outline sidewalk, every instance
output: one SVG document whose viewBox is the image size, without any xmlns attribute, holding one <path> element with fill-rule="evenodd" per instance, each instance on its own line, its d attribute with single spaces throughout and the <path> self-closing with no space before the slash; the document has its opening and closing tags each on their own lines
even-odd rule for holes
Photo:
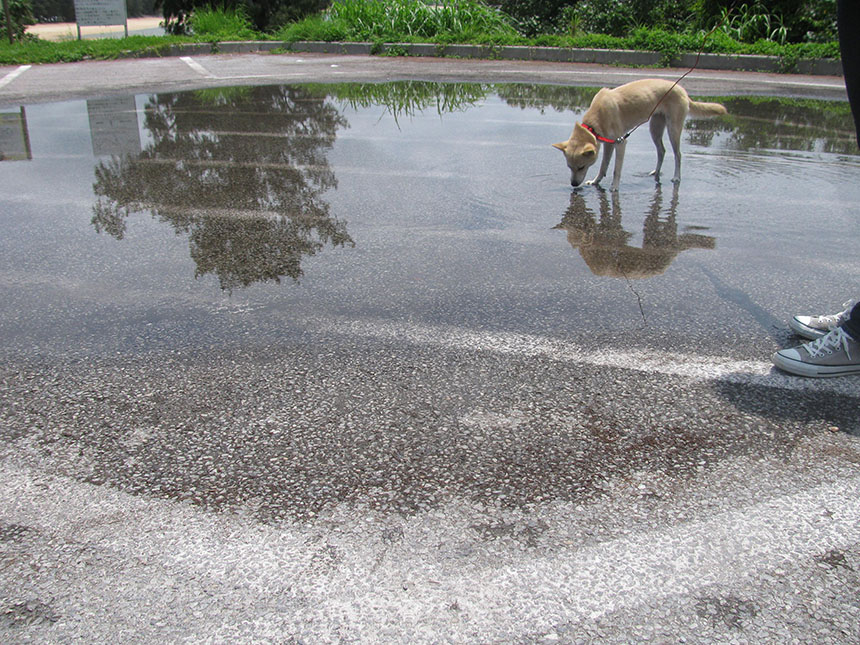
<svg viewBox="0 0 860 645">
<path fill-rule="evenodd" d="M 75 22 L 66 22 L 62 23 L 44 23 L 33 25 L 27 28 L 27 33 L 35 35 L 42 39 L 53 41 L 73 40 L 77 38 L 77 27 Z M 164 30 L 159 26 L 163 19 L 159 16 L 148 16 L 150 17 L 128 18 L 127 23 L 129 35 L 164 35 Z M 111 25 L 107 26 L 81 27 L 82 38 L 92 38 L 101 36 L 120 37 L 124 35 L 124 25 Z"/>
</svg>

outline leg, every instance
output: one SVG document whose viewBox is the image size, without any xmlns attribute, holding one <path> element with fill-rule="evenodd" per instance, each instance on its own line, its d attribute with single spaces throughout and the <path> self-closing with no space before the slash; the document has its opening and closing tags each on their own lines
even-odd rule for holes
<svg viewBox="0 0 860 645">
<path fill-rule="evenodd" d="M 615 146 L 611 144 L 604 144 L 603 147 L 604 148 L 599 171 L 597 176 L 593 180 L 586 182 L 586 185 L 597 185 L 605 177 Z"/>
<path fill-rule="evenodd" d="M 613 145 L 617 148 L 613 176 L 613 180 L 610 189 L 612 191 L 617 191 L 619 186 L 626 145 L 626 141 Z"/>
<path fill-rule="evenodd" d="M 651 119 L 649 125 L 652 140 L 657 150 L 657 162 L 655 170 L 651 174 L 659 182 L 660 172 L 665 154 L 665 147 L 662 140 L 666 124 L 665 116 L 661 114 L 655 114 Z"/>
<path fill-rule="evenodd" d="M 669 122 L 669 139 L 673 151 L 675 162 L 675 166 L 674 175 L 672 179 L 673 183 L 679 183 L 681 179 L 681 152 L 680 150 L 681 136 L 685 119 L 681 118 L 676 121 Z"/>
<path fill-rule="evenodd" d="M 848 318 L 842 325 L 844 330 L 856 341 L 860 342 L 860 298 L 858 300 L 851 310 Z"/>
<path fill-rule="evenodd" d="M 854 0 L 838 0 L 837 7 L 838 31 L 841 55 L 846 88 L 852 113 L 854 118 L 856 135 L 860 146 L 860 42 L 857 38 L 857 31 L 860 26 L 860 5 Z"/>
</svg>

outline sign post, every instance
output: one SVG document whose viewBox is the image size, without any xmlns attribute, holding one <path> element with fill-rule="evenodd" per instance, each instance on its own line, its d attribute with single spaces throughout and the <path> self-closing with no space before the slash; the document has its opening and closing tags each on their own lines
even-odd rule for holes
<svg viewBox="0 0 860 645">
<path fill-rule="evenodd" d="M 128 37 L 127 10 L 125 0 L 74 0 L 77 28 L 78 40 L 81 40 L 81 26 L 125 25 L 125 37 Z"/>
</svg>

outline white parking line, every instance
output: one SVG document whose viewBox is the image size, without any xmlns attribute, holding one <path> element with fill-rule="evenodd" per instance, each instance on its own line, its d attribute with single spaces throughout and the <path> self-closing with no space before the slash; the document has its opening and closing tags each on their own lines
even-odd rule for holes
<svg viewBox="0 0 860 645">
<path fill-rule="evenodd" d="M 207 70 L 207 69 L 197 62 L 190 57 L 180 57 L 180 61 L 181 60 L 194 70 L 194 71 L 207 78 L 215 78 L 217 77 Z"/>
<path fill-rule="evenodd" d="M 5 75 L 0 81 L 0 88 L 4 87 L 10 83 L 16 78 L 32 67 L 31 65 L 23 65 Z"/>
<path fill-rule="evenodd" d="M 6 525 L 34 528 L 15 557 L 0 572 L 0 580 L 10 584 L 18 570 L 44 585 L 60 585 L 52 601 L 59 613 L 77 617 L 50 626 L 57 641 L 73 641 L 83 628 L 104 636 L 124 625 L 149 626 L 151 616 L 175 616 L 174 635 L 193 634 L 195 640 L 217 640 L 228 632 L 238 641 L 281 641 L 292 633 L 301 633 L 314 642 L 331 642 L 347 631 L 363 642 L 508 642 L 527 632 L 539 633 L 563 622 L 594 620 L 615 610 L 675 596 L 697 597 L 705 589 L 717 592 L 756 582 L 763 572 L 788 571 L 831 551 L 849 548 L 860 539 L 860 479 L 853 477 L 774 497 L 701 519 L 623 535 L 579 547 L 511 553 L 495 546 L 492 565 L 481 548 L 452 556 L 453 546 L 474 541 L 464 517 L 486 517 L 486 511 L 462 504 L 406 519 L 390 518 L 382 525 L 362 507 L 336 509 L 333 521 L 307 527 L 289 522 L 270 527 L 232 513 L 210 514 L 191 505 L 137 495 L 4 463 L 0 467 L 0 505 Z M 567 528 L 577 508 L 566 505 L 540 511 L 550 526 Z M 468 621 L 447 619 L 438 611 L 453 599 L 470 612 Z M 395 547 L 379 539 L 382 526 L 395 526 L 402 530 Z M 285 609 L 277 611 L 270 598 L 283 599 Z M 148 608 L 147 621 L 140 619 L 141 606 Z M 195 610 L 171 612 L 177 605 Z"/>
<path fill-rule="evenodd" d="M 396 339 L 412 343 L 465 351 L 484 351 L 528 357 L 543 357 L 549 360 L 655 373 L 697 380 L 724 381 L 796 391 L 827 391 L 857 397 L 860 392 L 858 378 L 852 376 L 833 379 L 809 379 L 789 375 L 774 368 L 770 361 L 752 360 L 737 360 L 732 358 L 638 349 L 626 350 L 578 345 L 564 340 L 541 336 L 515 333 L 493 333 L 454 327 L 441 327 L 383 321 L 343 321 L 330 321 L 324 325 L 327 331 L 387 340 Z"/>
<path fill-rule="evenodd" d="M 255 79 L 281 78 L 288 77 L 303 77 L 307 75 L 302 72 L 289 73 L 285 74 L 265 74 L 237 75 L 219 76 L 212 73 L 202 65 L 190 57 L 180 57 L 180 59 L 195 71 L 202 76 L 209 79 L 226 80 Z"/>
</svg>

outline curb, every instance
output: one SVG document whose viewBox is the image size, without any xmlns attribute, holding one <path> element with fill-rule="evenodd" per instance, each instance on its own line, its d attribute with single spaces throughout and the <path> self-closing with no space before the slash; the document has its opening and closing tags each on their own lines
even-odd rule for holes
<svg viewBox="0 0 860 645">
<path fill-rule="evenodd" d="M 439 45 L 435 44 L 347 42 L 300 41 L 291 43 L 284 41 L 226 41 L 215 43 L 191 43 L 171 46 L 159 51 L 157 56 L 179 56 L 209 54 L 249 53 L 278 51 L 350 55 L 390 55 L 424 57 L 449 57 L 471 59 L 518 60 L 533 61 L 600 64 L 635 67 L 665 67 L 662 53 L 628 50 L 581 49 L 529 46 Z M 795 62 L 791 70 L 786 70 L 782 60 L 775 56 L 703 53 L 699 55 L 686 52 L 670 60 L 668 67 L 709 69 L 714 70 L 842 76 L 841 59 L 802 59 Z M 153 54 L 132 52 L 129 57 L 145 57 Z"/>
<path fill-rule="evenodd" d="M 640 67 L 662 67 L 663 55 L 656 52 L 628 50 L 580 49 L 551 47 L 523 46 L 438 45 L 434 44 L 388 43 L 380 45 L 364 42 L 333 42 L 300 41 L 292 43 L 282 43 L 285 50 L 297 52 L 348 54 L 352 55 L 393 54 L 412 56 L 446 57 L 601 64 Z M 781 58 L 774 56 L 731 54 L 704 54 L 698 55 L 698 68 L 718 70 L 751 71 L 777 73 L 785 71 Z M 792 72 L 801 74 L 842 76 L 841 60 L 829 59 L 802 59 L 797 61 Z M 669 67 L 692 68 L 696 63 L 697 54 L 686 53 L 671 59 Z"/>
</svg>

